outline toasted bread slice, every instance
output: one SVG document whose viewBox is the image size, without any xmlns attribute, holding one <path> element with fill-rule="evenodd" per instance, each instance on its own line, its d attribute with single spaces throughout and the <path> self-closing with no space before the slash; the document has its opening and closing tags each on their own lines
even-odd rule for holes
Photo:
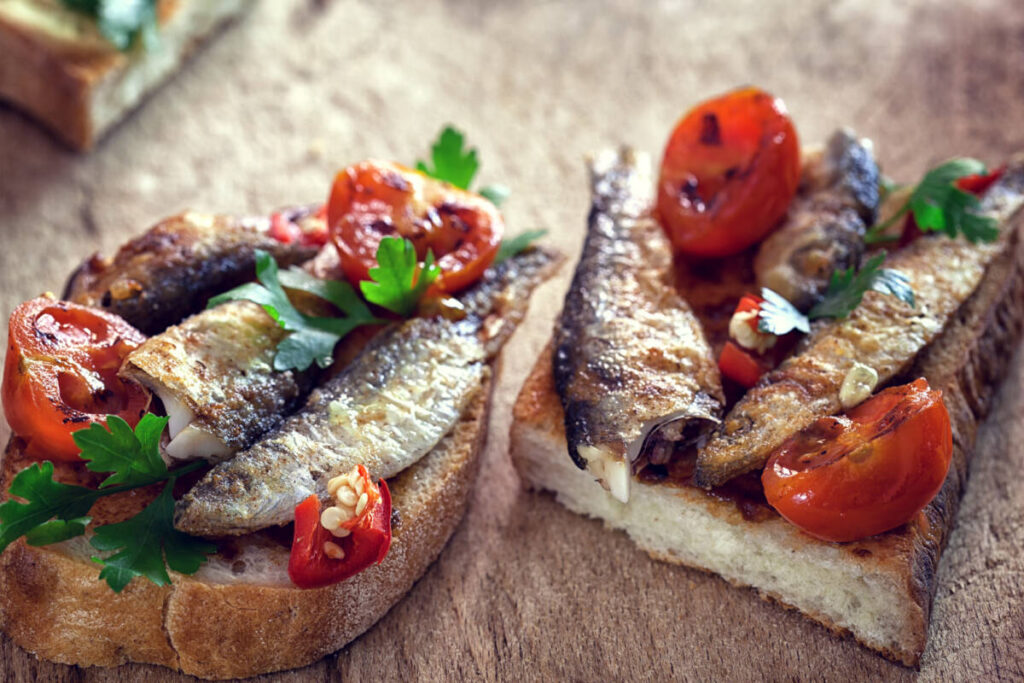
<svg viewBox="0 0 1024 683">
<path fill-rule="evenodd" d="M 250 5 L 250 0 L 163 0 L 160 4 L 159 44 L 148 50 L 136 48 L 124 54 L 88 35 L 70 43 L 62 36 L 39 26 L 12 11 L 16 3 L 11 3 L 0 14 L 0 96 L 31 114 L 50 129 L 56 136 L 75 149 L 85 150 L 93 146 L 98 139 L 179 68 L 198 44 L 226 21 Z"/>
<path fill-rule="evenodd" d="M 913 521 L 895 530 L 865 540 L 843 544 L 823 542 L 806 535 L 765 506 L 685 486 L 636 482 L 628 505 L 618 502 L 584 471 L 577 469 L 567 454 L 562 408 L 553 384 L 550 348 L 540 357 L 516 401 L 510 446 L 512 457 L 527 486 L 551 491 L 570 510 L 603 520 L 608 527 L 625 531 L 638 546 L 654 558 L 717 573 L 733 584 L 756 588 L 762 596 L 794 608 L 837 633 L 846 633 L 889 658 L 909 666 L 917 665 L 925 645 L 939 557 L 952 529 L 966 479 L 976 433 L 1019 338 L 1024 314 L 1024 250 L 1020 238 L 1022 217 L 1016 217 L 1005 249 L 990 265 L 980 285 L 943 332 L 919 357 L 906 378 L 923 376 L 942 393 L 952 421 L 954 440 L 953 464 L 941 492 Z"/>
<path fill-rule="evenodd" d="M 346 581 L 317 590 L 300 590 L 290 583 L 286 572 L 291 538 L 271 533 L 253 534 L 230 541 L 193 576 L 172 575 L 173 585 L 161 587 L 137 578 L 118 595 L 98 578 L 99 566 L 90 561 L 91 549 L 83 537 L 54 546 L 29 547 L 20 539 L 0 555 L 0 626 L 18 645 L 44 659 L 83 666 L 115 666 L 129 662 L 155 663 L 201 677 L 215 679 L 243 677 L 306 665 L 336 651 L 372 626 L 407 593 L 439 554 L 462 517 L 485 439 L 491 382 L 486 378 L 479 394 L 453 431 L 424 458 L 388 482 L 393 495 L 393 542 L 385 560 Z M 128 495 L 101 509 L 93 507 L 94 523 L 110 523 L 133 513 L 146 503 Z M 5 455 L 3 489 L 7 489 L 11 476 L 27 463 L 20 459 L 20 441 L 12 438 Z"/>
</svg>

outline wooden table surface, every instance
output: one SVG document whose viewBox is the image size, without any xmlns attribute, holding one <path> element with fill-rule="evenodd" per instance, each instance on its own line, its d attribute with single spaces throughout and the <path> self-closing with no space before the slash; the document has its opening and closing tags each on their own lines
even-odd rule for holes
<svg viewBox="0 0 1024 683">
<path fill-rule="evenodd" d="M 1016 0 L 909 1 L 759 0 L 701 3 L 696 0 L 539 2 L 261 0 L 87 157 L 69 153 L 12 110 L 0 107 L 0 316 L 41 290 L 58 290 L 71 266 L 96 249 L 107 252 L 160 217 L 187 207 L 222 212 L 257 212 L 325 197 L 332 171 L 370 155 L 412 162 L 446 121 L 465 129 L 483 159 L 482 181 L 507 183 L 514 191 L 505 208 L 510 232 L 545 226 L 553 243 L 575 258 L 582 238 L 587 201 L 582 156 L 599 147 L 628 141 L 657 155 L 673 123 L 692 103 L 740 84 L 756 83 L 785 98 L 804 141 L 817 141 L 843 123 L 874 139 L 886 172 L 911 180 L 933 162 L 958 153 L 996 162 L 1024 145 L 1024 4 Z M 537 295 L 529 321 L 506 349 L 481 476 L 464 521 L 439 559 L 406 597 L 378 624 L 337 656 L 267 680 L 488 679 L 620 680 L 909 679 L 919 676 L 717 577 L 653 562 L 619 534 L 565 511 L 548 496 L 524 493 L 506 455 L 511 405 L 522 379 L 547 337 L 572 270 L 569 266 Z M 1024 368 L 1017 358 L 985 430 L 957 528 L 942 560 L 929 646 L 918 675 L 925 680 L 1016 678 L 1024 677 L 1024 419 Z M 39 662 L 4 639 L 0 644 L 0 678 L 18 680 L 183 680 L 156 666 L 81 670 Z"/>
</svg>

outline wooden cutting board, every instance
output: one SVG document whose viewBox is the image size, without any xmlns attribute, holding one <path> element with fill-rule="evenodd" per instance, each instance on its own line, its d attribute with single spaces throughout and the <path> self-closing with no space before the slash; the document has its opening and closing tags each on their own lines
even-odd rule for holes
<svg viewBox="0 0 1024 683">
<path fill-rule="evenodd" d="M 332 171 L 369 155 L 413 162 L 445 122 L 457 123 L 480 150 L 483 182 L 503 182 L 513 189 L 505 210 L 511 233 L 545 226 L 551 242 L 575 259 L 583 233 L 588 198 L 581 157 L 590 150 L 627 141 L 658 156 L 673 122 L 694 102 L 744 83 L 758 84 L 785 98 L 804 141 L 820 141 L 838 124 L 873 138 L 888 174 L 912 180 L 931 164 L 950 155 L 971 155 L 995 162 L 1024 147 L 1024 6 L 1019 0 L 882 2 L 759 0 L 700 3 L 695 0 L 539 2 L 262 0 L 87 157 L 67 153 L 21 115 L 0 107 L 0 316 L 41 290 L 58 290 L 73 265 L 97 249 L 107 252 L 157 219 L 186 207 L 243 214 L 325 197 Z M 524 493 L 506 455 L 511 402 L 550 329 L 572 270 L 569 266 L 537 295 L 529 321 L 506 349 L 482 472 L 465 520 L 440 558 L 408 596 L 371 630 L 335 657 L 267 680 L 488 679 L 618 680 L 909 679 L 918 676 L 716 577 L 653 562 L 618 534 L 566 511 L 547 496 Z M 957 528 L 942 561 L 929 644 L 919 676 L 926 680 L 1017 678 L 1024 676 L 1024 432 L 1024 366 L 1016 359 L 985 429 Z M 143 666 L 82 670 L 39 662 L 4 639 L 0 643 L 0 680 L 183 680 L 165 669 Z"/>
</svg>

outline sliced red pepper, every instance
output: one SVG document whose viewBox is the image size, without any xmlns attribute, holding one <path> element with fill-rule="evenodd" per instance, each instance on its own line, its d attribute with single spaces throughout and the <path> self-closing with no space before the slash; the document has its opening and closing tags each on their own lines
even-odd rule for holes
<svg viewBox="0 0 1024 683">
<path fill-rule="evenodd" d="M 757 358 L 752 354 L 746 351 L 732 341 L 727 341 L 719 358 L 719 367 L 722 374 L 747 388 L 753 387 L 768 368 Z"/>
<path fill-rule="evenodd" d="M 734 313 L 746 313 L 753 312 L 760 313 L 760 307 L 764 300 L 762 298 L 752 294 L 745 294 L 740 300 Z M 757 317 L 752 317 L 746 322 L 755 332 L 759 331 Z"/>
<path fill-rule="evenodd" d="M 391 541 L 391 519 L 392 509 L 390 492 L 384 479 L 374 485 L 363 467 L 359 465 L 359 472 L 372 503 L 368 504 L 363 512 L 344 522 L 341 527 L 351 532 L 346 537 L 337 537 L 321 524 L 321 505 L 318 495 L 312 495 L 295 508 L 295 528 L 288 569 L 289 576 L 294 584 L 301 588 L 318 588 L 338 583 L 382 561 L 387 555 Z M 344 554 L 340 560 L 329 557 L 325 547 L 329 543 L 339 547 Z"/>
<path fill-rule="evenodd" d="M 1002 176 L 1006 167 L 1004 165 L 986 174 L 978 174 L 961 177 L 955 183 L 958 188 L 964 191 L 977 195 L 981 195 Z"/>
</svg>

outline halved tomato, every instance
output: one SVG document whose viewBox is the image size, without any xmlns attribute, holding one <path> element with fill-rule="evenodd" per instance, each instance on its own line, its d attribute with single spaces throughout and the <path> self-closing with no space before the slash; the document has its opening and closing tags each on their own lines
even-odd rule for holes
<svg viewBox="0 0 1024 683">
<path fill-rule="evenodd" d="M 376 251 L 381 240 L 387 236 L 403 237 L 412 241 L 421 262 L 431 250 L 442 273 L 434 286 L 436 292 L 453 293 L 466 288 L 480 277 L 495 258 L 505 226 L 497 208 L 483 197 L 429 177 L 418 171 L 391 162 L 365 161 L 340 171 L 335 178 L 327 206 L 327 218 L 331 237 L 337 248 L 346 278 L 354 285 L 369 279 L 368 270 L 376 265 Z"/>
<path fill-rule="evenodd" d="M 886 389 L 842 416 L 822 418 L 786 441 L 770 457 L 761 477 L 766 499 L 782 516 L 811 535 L 829 541 L 851 541 L 885 532 L 911 520 L 940 491 L 950 466 L 952 451 L 952 436 L 949 416 L 942 400 L 942 391 L 931 390 L 926 380 L 920 378 L 909 384 Z"/>
<path fill-rule="evenodd" d="M 665 149 L 658 186 L 657 213 L 677 252 L 698 257 L 722 257 L 737 253 L 761 240 L 780 222 L 796 192 L 800 177 L 800 155 L 796 131 L 781 100 L 759 89 L 750 87 L 737 90 L 704 102 L 687 113 L 675 127 Z"/>
<path fill-rule="evenodd" d="M 107 312 L 47 297 L 37 297 L 18 306 L 11 315 L 2 391 L 5 415 L 13 431 L 27 442 L 26 453 L 31 457 L 77 462 L 79 451 L 71 434 L 93 422 L 106 423 L 106 415 L 119 415 L 134 427 L 141 418 L 150 403 L 150 395 L 141 385 L 117 377 L 123 358 L 145 340 L 145 336 L 118 316 Z"/>
</svg>

